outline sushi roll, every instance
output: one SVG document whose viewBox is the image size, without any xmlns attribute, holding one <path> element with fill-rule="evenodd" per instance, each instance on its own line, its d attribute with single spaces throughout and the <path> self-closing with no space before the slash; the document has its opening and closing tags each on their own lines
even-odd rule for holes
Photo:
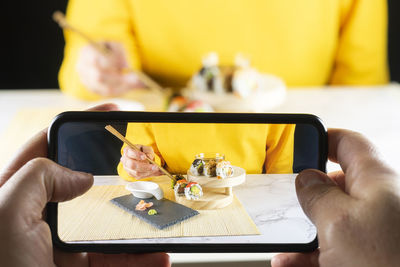
<svg viewBox="0 0 400 267">
<path fill-rule="evenodd" d="M 186 180 L 184 176 L 179 174 L 177 175 L 173 175 L 174 179 L 171 179 L 171 189 L 174 189 L 175 186 L 177 181 L 182 180 L 182 179 Z"/>
<path fill-rule="evenodd" d="M 175 175 L 172 176 L 176 179 L 174 180 L 177 181 L 184 179 L 182 180 L 186 180 L 186 179 L 183 175 L 179 174 Z"/>
<path fill-rule="evenodd" d="M 182 179 L 177 181 L 174 187 L 174 191 L 177 196 L 182 196 L 186 194 L 185 191 L 186 185 L 187 187 L 188 181 L 186 179 Z"/>
<path fill-rule="evenodd" d="M 232 166 L 229 161 L 221 160 L 223 161 L 219 161 L 216 166 L 216 175 L 218 179 L 223 179 L 228 178 L 233 176 L 234 171 Z"/>
<path fill-rule="evenodd" d="M 201 159 L 195 159 L 192 164 L 190 168 L 190 171 L 193 175 L 200 176 L 203 174 L 204 166 L 204 161 Z"/>
<path fill-rule="evenodd" d="M 202 188 L 198 183 L 194 182 L 189 182 L 191 183 L 187 184 L 184 190 L 184 193 L 187 199 L 190 200 L 196 200 L 200 198 L 203 194 Z"/>
<path fill-rule="evenodd" d="M 217 161 L 213 159 L 206 161 L 204 165 L 204 175 L 208 177 L 215 177 L 216 175 L 216 167 Z"/>
</svg>

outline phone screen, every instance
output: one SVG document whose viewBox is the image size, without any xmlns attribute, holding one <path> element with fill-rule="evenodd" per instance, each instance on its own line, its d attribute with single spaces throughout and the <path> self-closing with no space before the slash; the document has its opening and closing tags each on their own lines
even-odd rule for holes
<svg viewBox="0 0 400 267">
<path fill-rule="evenodd" d="M 73 170 L 88 172 L 94 175 L 94 185 L 84 194 L 72 200 L 58 204 L 57 233 L 61 241 L 69 243 L 173 244 L 306 244 L 314 241 L 317 233 L 314 226 L 303 212 L 297 199 L 294 184 L 297 173 L 308 168 L 321 169 L 321 133 L 313 124 L 301 123 L 222 123 L 118 121 L 106 120 L 102 121 L 68 121 L 61 124 L 56 131 L 55 158 L 56 162 Z M 129 146 L 104 128 L 107 124 L 111 126 L 134 146 Z"/>
</svg>

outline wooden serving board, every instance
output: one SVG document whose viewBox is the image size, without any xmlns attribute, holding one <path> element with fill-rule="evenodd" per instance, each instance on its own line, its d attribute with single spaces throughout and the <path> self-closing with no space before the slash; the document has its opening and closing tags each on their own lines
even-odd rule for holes
<svg viewBox="0 0 400 267">
<path fill-rule="evenodd" d="M 225 189 L 221 188 L 207 188 L 207 190 L 203 192 L 203 196 L 197 200 L 189 200 L 184 196 L 175 196 L 176 202 L 196 210 L 207 210 L 220 209 L 226 207 L 232 203 L 233 199 L 233 194 L 226 194 Z"/>
</svg>

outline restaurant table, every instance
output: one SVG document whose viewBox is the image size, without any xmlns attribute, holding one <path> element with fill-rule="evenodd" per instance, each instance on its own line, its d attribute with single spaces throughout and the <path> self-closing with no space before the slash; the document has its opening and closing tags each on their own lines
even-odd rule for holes
<svg viewBox="0 0 400 267">
<path fill-rule="evenodd" d="M 170 232 L 165 234 L 172 236 L 154 237 L 151 231 L 144 237 L 129 238 L 125 237 L 118 240 L 106 240 L 105 242 L 114 243 L 147 243 L 151 244 L 166 243 L 211 243 L 215 244 L 226 243 L 230 244 L 251 243 L 284 243 L 289 241 L 293 243 L 309 243 L 316 237 L 316 228 L 306 216 L 302 210 L 296 196 L 294 183 L 296 174 L 247 174 L 244 183 L 233 188 L 234 203 L 230 204 L 236 213 L 225 221 L 219 221 L 214 217 L 207 217 L 212 221 L 209 225 L 205 220 L 200 224 L 203 229 L 195 235 L 187 235 L 177 236 Z M 64 224 L 65 232 L 80 229 L 74 233 L 75 238 L 66 241 L 90 242 L 88 243 L 104 242 L 94 238 L 90 239 L 86 233 L 96 226 L 100 229 L 107 229 L 110 222 L 108 218 L 104 218 L 105 205 L 100 207 L 93 202 L 104 204 L 109 201 L 109 193 L 115 191 L 115 186 L 125 186 L 130 183 L 116 175 L 99 175 L 94 177 L 94 185 L 100 193 L 86 198 L 91 200 L 89 205 L 82 205 L 78 208 L 74 205 L 66 203 L 65 206 L 69 206 L 66 213 L 62 213 L 63 209 L 59 207 L 59 218 L 66 218 L 66 223 L 69 218 L 74 218 L 70 225 Z M 217 230 L 216 221 L 223 223 L 233 224 L 234 227 L 247 226 L 251 222 L 252 231 L 245 233 L 236 230 L 232 233 L 226 232 L 222 235 L 218 232 L 211 231 L 216 235 L 207 235 L 207 225 Z M 113 215 L 112 226 L 117 221 L 121 226 L 125 213 L 115 212 L 120 208 L 107 205 L 112 208 Z M 140 221 L 129 218 L 129 229 L 140 229 Z M 169 177 L 159 177 L 158 182 L 167 180 L 169 186 Z M 169 194 L 173 189 L 168 187 L 163 189 L 165 194 Z M 199 224 L 186 224 L 185 227 L 199 227 Z M 236 217 L 234 224 L 230 219 L 240 215 L 242 216 L 241 221 Z M 121 195 L 129 195 L 130 193 L 124 190 Z M 104 234 L 100 236 L 107 238 L 111 233 Z M 201 209 L 199 216 L 206 216 Z M 222 216 L 219 212 L 211 216 Z M 92 216 L 98 216 L 95 223 Z M 59 224 L 59 233 L 63 231 Z M 83 200 L 77 203 L 88 203 Z M 111 235 L 122 236 L 118 233 Z M 223 225 L 227 228 L 232 226 Z M 228 212 L 225 208 L 223 212 Z"/>
<path fill-rule="evenodd" d="M 276 113 L 310 113 L 319 116 L 327 128 L 345 128 L 360 132 L 366 136 L 374 142 L 386 162 L 400 173 L 400 158 L 397 152 L 400 148 L 400 84 L 390 84 L 385 86 L 363 87 L 324 87 L 302 88 L 290 88 L 283 103 L 268 111 Z M 50 122 L 50 118 L 36 121 L 35 115 L 43 116 L 40 112 L 33 114 L 31 118 L 26 118 L 26 123 L 30 125 L 30 131 L 23 131 L 15 124 L 16 118 L 22 109 L 54 110 L 54 115 L 49 112 L 44 116 L 55 116 L 55 111 L 68 110 L 81 110 L 95 103 L 78 100 L 62 95 L 59 90 L 0 90 L 0 148 L 7 147 L 0 155 L 0 169 L 6 163 L 20 146 L 31 136 Z M 240 262 L 265 261 L 269 259 L 272 254 L 264 253 L 257 254 L 247 253 L 226 254 L 212 253 L 200 257 L 189 254 L 176 254 L 172 253 L 171 257 L 172 263 L 209 262 Z M 145 99 L 143 105 L 138 104 L 131 106 L 139 110 L 144 107 L 148 110 L 157 110 L 159 107 L 149 99 Z M 338 164 L 328 163 L 326 170 L 330 171 L 339 169 Z M 19 132 L 14 133 L 10 130 L 14 129 Z"/>
</svg>

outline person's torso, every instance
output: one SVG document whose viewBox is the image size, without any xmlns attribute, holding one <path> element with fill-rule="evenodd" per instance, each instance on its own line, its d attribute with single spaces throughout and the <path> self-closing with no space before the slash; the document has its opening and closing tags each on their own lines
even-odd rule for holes
<svg viewBox="0 0 400 267">
<path fill-rule="evenodd" d="M 234 165 L 244 168 L 249 173 L 262 173 L 266 154 L 266 145 L 268 125 L 262 124 L 257 125 L 229 124 L 152 124 L 152 130 L 157 148 L 165 161 L 167 167 L 171 172 L 185 174 L 197 154 L 202 153 L 210 154 L 215 153 L 223 154 L 226 160 L 230 161 Z"/>
<path fill-rule="evenodd" d="M 304 0 L 300 1 L 286 0 L 233 0 L 229 1 L 213 0 L 172 0 L 168 1 L 158 0 L 129 0 L 129 8 L 131 9 L 133 28 L 139 51 L 142 68 L 164 84 L 170 86 L 183 86 L 189 79 L 191 75 L 201 67 L 201 60 L 204 55 L 212 51 L 219 53 L 220 64 L 233 64 L 236 53 L 241 53 L 249 57 L 252 65 L 261 72 L 274 74 L 283 78 L 289 86 L 314 85 L 326 84 L 329 80 L 335 54 L 340 28 L 342 1 L 334 0 Z"/>
</svg>

